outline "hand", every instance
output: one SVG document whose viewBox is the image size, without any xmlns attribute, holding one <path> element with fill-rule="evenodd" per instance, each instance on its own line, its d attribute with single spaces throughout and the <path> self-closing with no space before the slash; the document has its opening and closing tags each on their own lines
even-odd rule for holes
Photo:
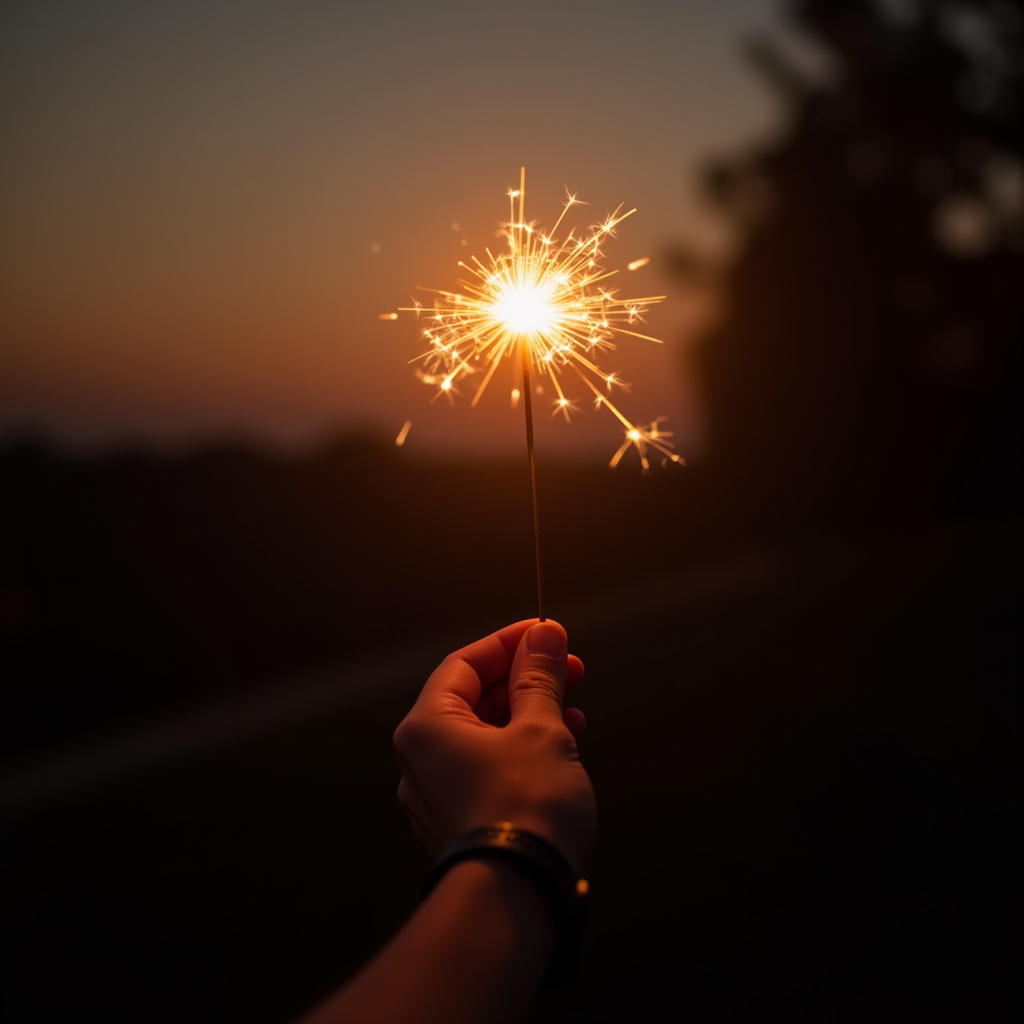
<svg viewBox="0 0 1024 1024">
<path fill-rule="evenodd" d="M 586 723 L 579 709 L 562 709 L 566 686 L 578 683 L 583 675 L 582 661 L 567 654 L 566 632 L 557 622 L 528 620 L 513 624 L 448 656 L 429 678 L 416 703 L 394 734 L 395 749 L 402 772 L 397 798 L 412 820 L 414 831 L 430 852 L 436 854 L 454 837 L 471 828 L 507 821 L 544 837 L 561 850 L 576 871 L 582 876 L 596 833 L 596 802 L 590 780 L 579 759 L 576 739 Z"/>
</svg>

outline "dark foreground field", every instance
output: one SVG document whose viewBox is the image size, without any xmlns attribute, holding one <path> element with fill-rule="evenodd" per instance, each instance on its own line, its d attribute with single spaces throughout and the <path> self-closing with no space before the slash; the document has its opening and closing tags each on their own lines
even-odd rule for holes
<svg viewBox="0 0 1024 1024">
<path fill-rule="evenodd" d="M 533 611 L 528 495 L 522 468 L 413 467 L 370 445 L 353 443 L 300 462 L 275 462 L 234 451 L 161 462 L 135 457 L 72 465 L 25 447 L 3 455 L 4 1019 L 11 1022 L 285 1021 L 310 1005 L 370 956 L 414 906 L 426 862 L 396 804 L 391 731 L 446 648 Z M 1020 908 L 1021 528 L 1011 520 L 914 521 L 792 532 L 703 506 L 698 473 L 642 477 L 549 467 L 544 487 L 551 606 L 588 668 L 578 700 L 590 721 L 581 749 L 600 798 L 600 837 L 593 864 L 594 926 L 584 970 L 571 988 L 540 998 L 536 1021 L 703 1021 L 1018 1020 L 1022 1009 Z"/>
</svg>

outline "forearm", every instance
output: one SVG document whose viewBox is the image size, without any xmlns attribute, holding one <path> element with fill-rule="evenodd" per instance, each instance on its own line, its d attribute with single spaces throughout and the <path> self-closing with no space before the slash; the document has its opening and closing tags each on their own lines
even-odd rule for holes
<svg viewBox="0 0 1024 1024">
<path fill-rule="evenodd" d="M 346 986 L 311 1013 L 302 1024 L 406 1024 L 413 1020 L 427 1024 L 478 1024 L 523 1020 L 536 993 L 554 948 L 554 925 L 549 909 L 532 882 L 513 867 L 491 861 L 471 860 L 452 866 L 427 899 L 385 949 Z"/>
</svg>

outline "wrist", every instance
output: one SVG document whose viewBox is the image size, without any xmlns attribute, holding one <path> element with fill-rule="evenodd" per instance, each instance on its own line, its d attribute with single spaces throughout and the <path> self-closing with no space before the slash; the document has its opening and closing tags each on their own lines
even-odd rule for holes
<svg viewBox="0 0 1024 1024">
<path fill-rule="evenodd" d="M 326 1024 L 343 1021 L 415 1021 L 419 1024 L 474 1024 L 481 1021 L 526 1020 L 529 1005 L 541 983 L 555 945 L 555 925 L 541 895 L 509 865 L 469 859 L 453 866 L 383 951 L 333 999 L 302 1024 Z"/>
<path fill-rule="evenodd" d="M 490 818 L 479 822 L 476 827 L 467 827 L 460 832 L 459 836 L 491 827 L 496 823 L 514 825 L 514 829 L 528 836 L 535 836 L 551 846 L 566 862 L 575 878 L 585 877 L 588 851 L 584 851 L 573 830 L 569 829 L 564 821 L 560 821 L 557 815 L 538 815 L 534 807 L 530 809 Z"/>
<path fill-rule="evenodd" d="M 574 972 L 580 955 L 587 918 L 589 883 L 575 872 L 561 852 L 545 838 L 506 822 L 499 822 L 489 826 L 469 830 L 454 839 L 441 854 L 428 874 L 424 887 L 425 896 L 456 867 L 468 861 L 482 861 L 505 868 L 500 877 L 507 878 L 510 872 L 520 876 L 516 888 L 522 892 L 524 883 L 532 888 L 535 904 L 538 897 L 547 909 L 549 922 L 553 927 L 556 941 L 547 981 L 553 985 L 568 979 Z"/>
<path fill-rule="evenodd" d="M 514 933 L 524 947 L 530 949 L 537 962 L 539 978 L 549 963 L 555 947 L 557 935 L 557 923 L 549 903 L 535 884 L 522 872 L 510 864 L 494 859 L 468 858 L 452 865 L 438 882 L 434 892 L 447 885 L 461 888 L 471 902 L 478 907 L 491 907 L 500 911 L 510 922 Z"/>
</svg>

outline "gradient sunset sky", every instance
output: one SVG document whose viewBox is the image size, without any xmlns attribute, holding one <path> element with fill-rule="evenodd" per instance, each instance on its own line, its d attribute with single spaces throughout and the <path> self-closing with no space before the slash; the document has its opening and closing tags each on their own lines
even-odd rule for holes
<svg viewBox="0 0 1024 1024">
<path fill-rule="evenodd" d="M 410 451 L 502 451 L 521 447 L 521 424 L 508 407 L 512 373 L 497 376 L 480 409 L 434 402 L 406 363 L 422 349 L 413 317 L 381 322 L 376 315 L 407 305 L 416 285 L 453 287 L 458 260 L 493 244 L 521 165 L 526 165 L 530 215 L 552 223 L 567 186 L 589 203 L 581 218 L 597 220 L 621 203 L 639 208 L 607 250 L 606 265 L 623 269 L 622 294 L 669 293 L 647 325 L 666 345 L 629 341 L 604 362 L 634 383 L 622 409 L 639 421 L 664 413 L 685 429 L 688 412 L 679 354 L 682 299 L 659 259 L 673 239 L 712 246 L 719 237 L 691 188 L 694 173 L 707 158 L 743 151 L 778 129 L 781 107 L 739 55 L 744 34 L 781 31 L 778 5 L 766 0 L 498 3 L 385 1 L 370 3 L 4 3 L 0 24 L 0 433 L 25 431 L 77 446 L 129 442 L 172 444 L 228 436 L 299 445 L 352 426 L 392 436 L 411 418 Z M 561 451 L 615 450 L 621 428 L 587 408 L 568 427 L 543 415 L 539 441 Z M 651 266 L 629 274 L 626 263 L 650 255 Z"/>
</svg>

